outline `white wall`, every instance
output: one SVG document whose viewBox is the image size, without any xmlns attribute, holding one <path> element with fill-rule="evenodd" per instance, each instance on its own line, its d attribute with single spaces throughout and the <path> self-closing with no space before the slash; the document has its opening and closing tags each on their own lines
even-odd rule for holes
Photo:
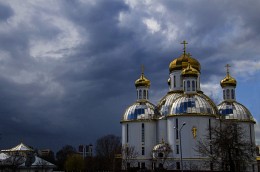
<svg viewBox="0 0 260 172">
<path fill-rule="evenodd" d="M 169 142 L 167 140 L 167 122 L 166 118 L 162 119 L 161 119 L 157 121 L 157 137 L 156 142 L 159 143 L 162 141 L 163 138 L 165 142 Z"/>
<path fill-rule="evenodd" d="M 156 121 L 150 120 L 152 121 L 144 121 L 126 122 L 122 123 L 122 145 L 126 144 L 129 146 L 134 146 L 136 151 L 138 152 L 137 162 L 145 162 L 147 168 L 151 168 L 152 149 L 156 144 Z M 145 138 L 144 142 L 142 142 L 142 123 L 144 124 L 144 128 Z M 126 139 L 126 127 L 128 123 L 128 129 L 129 139 L 127 143 Z M 142 155 L 142 147 L 146 148 L 145 149 L 145 153 L 146 154 Z"/>
<path fill-rule="evenodd" d="M 174 129 L 175 125 L 175 121 L 177 117 L 178 118 L 179 128 L 180 129 L 184 121 L 187 124 L 182 128 L 181 132 L 182 152 L 183 159 L 198 158 L 199 158 L 199 154 L 195 151 L 197 144 L 198 146 L 198 141 L 205 138 L 205 136 L 208 132 L 209 123 L 209 119 L 211 120 L 211 124 L 215 123 L 216 120 L 215 117 L 205 116 L 196 116 L 198 115 L 190 116 L 177 116 L 177 115 L 173 117 L 169 117 L 167 122 L 168 126 L 168 139 L 169 143 L 172 147 L 173 151 L 173 157 L 175 158 L 180 157 L 180 151 L 179 149 L 179 154 L 177 154 L 176 147 L 178 144 L 180 148 L 180 135 L 178 140 L 177 138 L 176 140 L 176 130 Z M 196 128 L 196 137 L 194 137 L 192 131 L 193 127 Z"/>
</svg>

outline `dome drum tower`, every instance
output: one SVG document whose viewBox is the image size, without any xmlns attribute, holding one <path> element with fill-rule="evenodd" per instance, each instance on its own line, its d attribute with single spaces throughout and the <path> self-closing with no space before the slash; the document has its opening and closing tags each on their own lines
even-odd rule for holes
<svg viewBox="0 0 260 172">
<path fill-rule="evenodd" d="M 229 67 L 232 67 L 228 64 L 226 65 L 227 71 L 226 77 L 222 80 L 221 80 L 220 84 L 223 90 L 223 101 L 218 105 L 218 109 L 221 116 L 221 120 L 227 121 L 231 121 L 233 123 L 240 126 L 240 128 L 244 131 L 241 131 L 245 134 L 243 135 L 244 139 L 248 141 L 253 145 L 255 144 L 255 132 L 254 127 L 255 121 L 249 110 L 243 105 L 237 102 L 236 100 L 235 89 L 237 84 L 236 80 L 232 77 L 230 76 Z M 253 163 L 252 167 L 247 167 L 247 170 L 250 171 L 255 168 Z"/>
<path fill-rule="evenodd" d="M 136 152 L 138 152 L 138 157 L 137 155 L 135 163 L 125 162 L 128 163 L 122 166 L 125 168 L 131 165 L 135 167 L 146 168 L 152 165 L 151 159 L 151 155 L 150 153 L 156 143 L 156 123 L 157 113 L 155 105 L 149 102 L 149 95 L 148 97 L 149 92 L 150 82 L 144 75 L 143 68 L 142 69 L 142 73 L 139 79 L 135 80 L 135 84 L 137 92 L 137 99 L 135 103 L 127 108 L 125 112 L 121 121 L 122 129 L 122 147 L 130 147 Z M 123 158 L 128 159 L 124 155 L 122 152 Z M 123 169 L 126 170 L 128 169 Z"/>
</svg>

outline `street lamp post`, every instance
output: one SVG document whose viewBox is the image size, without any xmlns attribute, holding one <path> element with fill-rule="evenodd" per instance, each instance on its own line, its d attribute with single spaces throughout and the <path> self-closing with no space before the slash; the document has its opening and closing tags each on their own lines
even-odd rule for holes
<svg viewBox="0 0 260 172">
<path fill-rule="evenodd" d="M 179 129 L 175 127 L 173 128 L 177 130 L 178 134 L 180 137 L 180 148 L 181 162 L 181 172 L 183 172 L 183 168 L 182 155 L 182 147 L 181 136 L 181 132 L 182 128 L 186 125 L 186 122 L 183 122 L 181 128 Z"/>
<path fill-rule="evenodd" d="M 181 132 L 182 128 L 187 124 L 184 122 L 183 123 L 180 129 L 179 129 L 180 143 L 180 148 L 181 162 L 181 172 L 183 172 L 183 164 L 182 151 L 182 144 L 181 140 L 182 142 Z"/>
</svg>

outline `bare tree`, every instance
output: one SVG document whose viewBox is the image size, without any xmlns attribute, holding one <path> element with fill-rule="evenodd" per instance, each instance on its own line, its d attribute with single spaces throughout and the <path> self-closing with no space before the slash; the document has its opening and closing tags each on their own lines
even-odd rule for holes
<svg viewBox="0 0 260 172">
<path fill-rule="evenodd" d="M 59 168 L 59 170 L 63 170 L 64 168 L 65 162 L 68 156 L 76 153 L 76 149 L 72 146 L 71 145 L 67 145 L 65 146 L 60 150 L 56 153 L 57 164 Z"/>
<path fill-rule="evenodd" d="M 196 151 L 202 155 L 208 158 L 211 170 L 234 171 L 242 171 L 250 164 L 254 161 L 255 153 L 255 145 L 246 137 L 245 132 L 241 126 L 237 123 L 229 121 L 222 121 L 220 124 L 215 126 L 208 129 L 208 133 L 205 139 L 198 142 L 197 146 Z"/>
<path fill-rule="evenodd" d="M 115 154 L 121 153 L 121 146 L 120 137 L 113 135 L 107 135 L 100 138 L 96 141 L 96 153 L 98 164 L 99 170 L 111 170 L 114 168 L 113 163 L 115 158 Z"/>
<path fill-rule="evenodd" d="M 138 152 L 136 151 L 134 146 L 129 146 L 126 144 L 122 146 L 122 165 L 123 169 L 127 170 L 128 169 L 134 165 L 136 161 L 137 155 L 138 157 Z"/>
</svg>

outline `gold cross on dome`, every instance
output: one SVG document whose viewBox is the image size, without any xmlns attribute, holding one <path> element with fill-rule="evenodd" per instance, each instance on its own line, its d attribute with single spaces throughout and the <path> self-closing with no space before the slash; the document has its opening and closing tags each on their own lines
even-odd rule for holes
<svg viewBox="0 0 260 172">
<path fill-rule="evenodd" d="M 232 67 L 228 64 L 225 65 L 225 66 L 227 70 L 227 74 L 229 75 L 229 67 Z"/>
<path fill-rule="evenodd" d="M 186 53 L 186 44 L 187 44 L 189 43 L 184 40 L 184 41 L 180 43 L 184 45 L 183 51 L 185 55 Z"/>
<path fill-rule="evenodd" d="M 144 65 L 141 65 L 141 69 L 143 75 L 144 73 Z"/>
</svg>

